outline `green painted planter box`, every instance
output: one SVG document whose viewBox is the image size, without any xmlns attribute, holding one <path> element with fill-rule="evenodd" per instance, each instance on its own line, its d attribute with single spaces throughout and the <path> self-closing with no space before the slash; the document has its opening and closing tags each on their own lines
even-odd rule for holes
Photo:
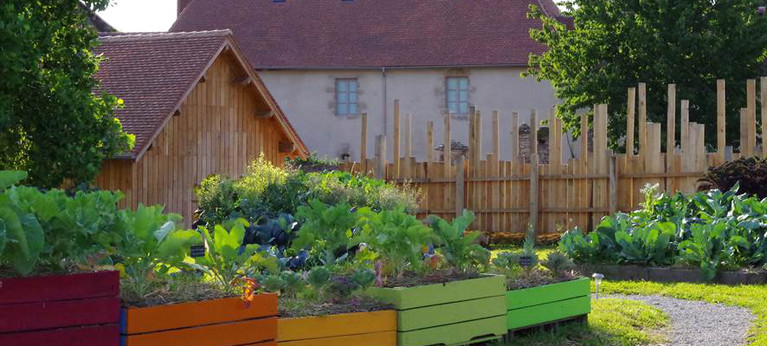
<svg viewBox="0 0 767 346">
<path fill-rule="evenodd" d="M 459 345 L 486 340 L 500 339 L 507 332 L 506 327 L 507 316 L 505 290 L 505 280 L 503 276 L 492 276 L 488 275 L 475 279 L 413 287 L 381 288 L 375 287 L 368 290 L 368 294 L 394 305 L 398 313 L 398 345 L 404 346 L 413 345 Z"/>
<path fill-rule="evenodd" d="M 507 320 L 507 326 L 509 330 L 514 330 L 552 322 L 560 320 L 588 314 L 591 310 L 590 281 L 587 277 L 580 279 L 525 289 L 506 291 L 506 297 L 508 313 Z"/>
</svg>

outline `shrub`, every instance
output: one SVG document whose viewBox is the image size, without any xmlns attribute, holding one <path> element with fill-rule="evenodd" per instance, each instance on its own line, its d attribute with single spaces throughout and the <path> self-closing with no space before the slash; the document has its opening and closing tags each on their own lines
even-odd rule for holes
<svg viewBox="0 0 767 346">
<path fill-rule="evenodd" d="M 723 191 L 729 191 L 737 184 L 739 187 L 738 192 L 750 195 L 754 195 L 762 199 L 767 197 L 767 159 L 760 159 L 756 157 L 749 157 L 727 162 L 719 166 L 710 168 L 706 174 L 700 181 L 699 190 L 704 191 L 712 189 L 717 189 Z"/>
</svg>

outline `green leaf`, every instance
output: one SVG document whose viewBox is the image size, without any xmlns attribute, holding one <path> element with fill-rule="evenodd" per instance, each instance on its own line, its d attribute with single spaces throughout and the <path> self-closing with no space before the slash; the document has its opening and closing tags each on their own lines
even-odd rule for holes
<svg viewBox="0 0 767 346">
<path fill-rule="evenodd" d="M 0 191 L 8 188 L 14 185 L 27 178 L 28 176 L 27 172 L 23 171 L 14 171 L 0 170 Z"/>
</svg>

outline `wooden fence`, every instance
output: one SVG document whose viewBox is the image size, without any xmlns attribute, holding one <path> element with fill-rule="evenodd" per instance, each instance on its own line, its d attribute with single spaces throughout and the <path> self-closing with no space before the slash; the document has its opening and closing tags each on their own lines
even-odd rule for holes
<svg viewBox="0 0 767 346">
<path fill-rule="evenodd" d="M 640 191 L 646 184 L 656 184 L 667 192 L 694 192 L 698 181 L 707 168 L 725 162 L 725 83 L 721 79 L 717 83 L 717 152 L 707 153 L 704 139 L 705 125 L 689 121 L 689 101 L 680 101 L 680 122 L 676 120 L 676 85 L 668 85 L 667 143 L 680 143 L 671 154 L 661 152 L 661 123 L 647 122 L 646 87 L 643 83 L 628 89 L 626 154 L 612 153 L 607 147 L 607 104 L 595 105 L 594 112 L 592 142 L 581 140 L 578 158 L 562 161 L 562 123 L 552 115 L 549 121 L 549 163 L 539 164 L 536 136 L 539 122 L 535 120 L 535 111 L 531 117 L 531 152 L 529 164 L 519 154 L 519 114 L 512 113 L 510 140 L 502 140 L 498 130 L 501 119 L 497 111 L 492 113 L 492 148 L 482 148 L 482 122 L 486 117 L 478 110 L 472 110 L 469 117 L 469 143 L 466 157 L 461 156 L 454 162 L 450 155 L 442 155 L 444 159 L 435 157 L 435 135 L 433 122 L 427 123 L 426 140 L 428 148 L 426 161 L 416 161 L 412 153 L 411 115 L 400 118 L 399 101 L 394 101 L 393 162 L 386 161 L 386 136 L 376 136 L 375 158 L 367 157 L 367 115 L 362 115 L 361 152 L 360 161 L 344 166 L 351 171 L 372 175 L 399 183 L 410 183 L 423 192 L 419 215 L 434 214 L 450 219 L 465 208 L 476 212 L 477 218 L 473 227 L 486 232 L 524 232 L 529 223 L 541 235 L 551 235 L 576 226 L 589 230 L 606 214 L 634 210 L 644 199 Z M 747 107 L 741 110 L 741 152 L 732 154 L 732 158 L 757 155 L 756 114 L 756 80 L 749 80 L 747 84 Z M 451 116 L 444 115 L 442 143 L 451 143 Z M 761 132 L 767 134 L 767 102 L 761 102 Z M 761 79 L 761 100 L 767 100 L 767 76 Z M 499 161 L 501 150 L 512 150 L 512 161 Z M 581 133 L 588 133 L 588 120 L 584 114 L 581 123 Z M 767 157 L 767 146 L 761 146 L 761 157 Z M 675 128 L 679 122 L 681 138 L 677 139 Z M 635 135 L 638 148 L 634 149 Z M 637 123 L 638 134 L 633 132 Z"/>
</svg>

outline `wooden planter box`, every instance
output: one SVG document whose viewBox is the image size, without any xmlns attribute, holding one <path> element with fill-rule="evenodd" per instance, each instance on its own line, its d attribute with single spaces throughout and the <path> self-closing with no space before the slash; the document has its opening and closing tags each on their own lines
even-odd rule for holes
<svg viewBox="0 0 767 346">
<path fill-rule="evenodd" d="M 277 344 L 287 346 L 315 346 L 331 345 L 344 346 L 367 345 L 393 346 L 397 344 L 397 312 L 393 310 L 386 310 L 382 311 L 340 314 L 314 317 L 292 318 L 282 318 L 278 320 Z"/>
<path fill-rule="evenodd" d="M 415 345 L 419 346 L 441 344 L 447 345 L 464 344 L 501 338 L 506 332 L 505 283 L 504 276 L 485 276 L 475 279 L 414 287 L 382 288 L 374 287 L 367 291 L 370 295 L 394 305 L 398 312 L 397 334 L 398 344 L 404 346 Z"/>
<path fill-rule="evenodd" d="M 585 278 L 536 287 L 505 292 L 508 310 L 507 327 L 510 331 L 559 321 L 579 316 L 587 315 L 591 310 L 590 280 Z"/>
<path fill-rule="evenodd" d="M 121 345 L 238 345 L 246 344 L 257 345 L 274 345 L 277 334 L 277 296 L 273 294 L 259 294 L 248 308 L 240 298 L 231 298 L 140 308 L 126 308 L 121 311 L 120 322 Z"/>
<path fill-rule="evenodd" d="M 64 275 L 0 279 L 0 345 L 117 345 L 119 341 L 119 332 L 118 323 L 120 311 L 119 286 L 119 272 L 99 272 Z"/>
</svg>

